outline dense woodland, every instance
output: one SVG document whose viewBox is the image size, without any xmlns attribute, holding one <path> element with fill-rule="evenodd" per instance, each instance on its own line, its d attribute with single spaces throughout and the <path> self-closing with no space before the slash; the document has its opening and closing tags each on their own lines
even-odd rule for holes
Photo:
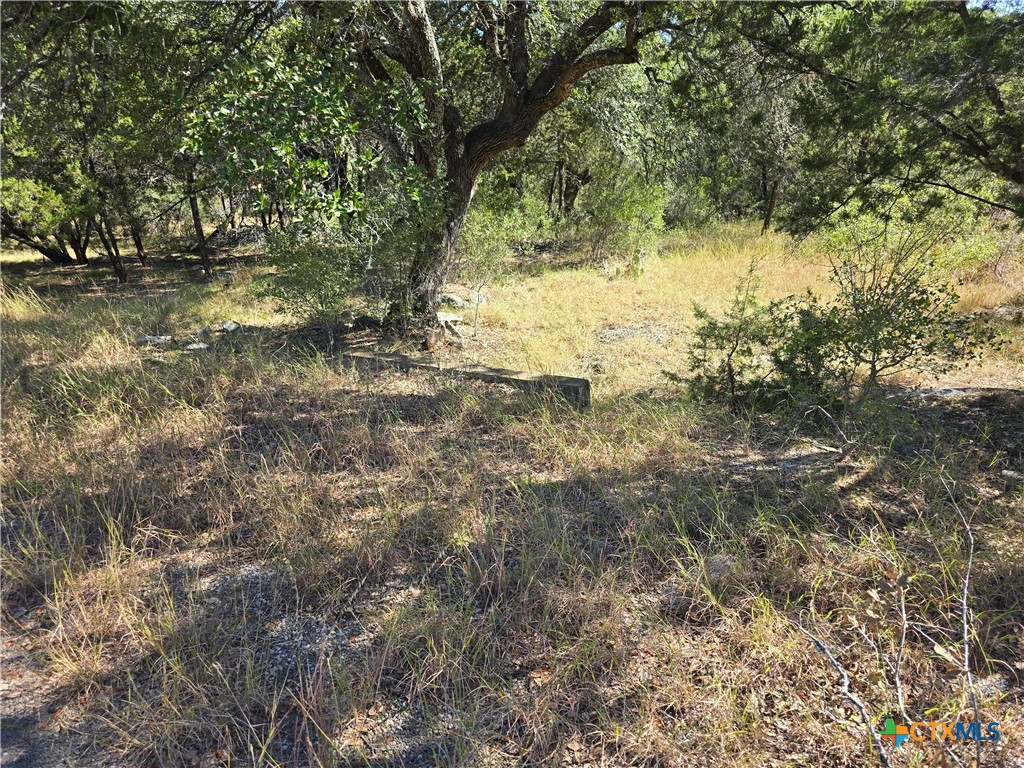
<svg viewBox="0 0 1024 768">
<path fill-rule="evenodd" d="M 372 277 L 392 322 L 425 317 L 435 310 L 445 281 L 468 261 L 462 241 L 490 238 L 493 252 L 512 242 L 576 235 L 592 243 L 595 253 L 644 249 L 644 234 L 661 228 L 748 217 L 801 234 L 853 216 L 916 217 L 940 207 L 956 219 L 1019 215 L 1024 207 L 1024 112 L 1020 57 L 1024 42 L 1021 9 L 1012 3 L 925 2 L 737 3 L 140 3 L 6 3 L 3 10 L 3 235 L 63 266 L 87 264 L 90 245 L 124 281 L 124 259 L 146 260 L 147 242 L 172 226 L 190 230 L 193 248 L 209 274 L 207 237 L 247 226 L 286 231 L 295 239 L 346 246 L 324 256 L 335 275 L 357 285 Z"/>
</svg>

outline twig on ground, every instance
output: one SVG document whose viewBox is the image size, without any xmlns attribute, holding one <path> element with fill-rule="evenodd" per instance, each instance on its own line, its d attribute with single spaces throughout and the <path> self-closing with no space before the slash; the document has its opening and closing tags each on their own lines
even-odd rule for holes
<svg viewBox="0 0 1024 768">
<path fill-rule="evenodd" d="M 968 556 L 962 585 L 961 600 L 961 614 L 963 669 L 965 677 L 968 695 L 972 705 L 974 716 L 974 722 L 980 725 L 980 712 L 972 674 L 970 668 L 970 638 L 971 630 L 969 602 L 970 581 L 972 568 L 975 543 L 972 530 L 964 514 L 958 504 L 951 488 L 944 477 L 939 477 L 951 501 L 954 508 L 961 520 L 967 535 L 968 545 Z M 976 740 L 976 755 L 975 766 L 981 768 L 981 740 Z"/>
<path fill-rule="evenodd" d="M 898 706 L 902 717 L 909 723 L 914 721 L 907 714 L 901 678 L 902 664 L 905 652 L 907 632 L 907 619 L 905 589 L 900 585 L 899 590 L 899 603 L 901 622 L 901 631 L 894 671 L 894 676 Z"/>
<path fill-rule="evenodd" d="M 840 427 L 833 416 L 826 410 L 822 406 L 815 404 L 804 413 L 804 419 L 811 413 L 816 410 L 821 412 L 839 435 L 847 446 L 851 445 L 853 443 Z"/>
<path fill-rule="evenodd" d="M 890 768 L 891 764 L 888 756 L 883 748 L 879 734 L 875 731 L 865 705 L 861 699 L 851 690 L 849 673 L 839 662 L 827 646 L 824 641 L 808 631 L 803 626 L 797 625 L 798 629 L 815 644 L 840 676 L 840 692 L 851 702 L 861 715 L 870 738 L 879 756 L 880 761 L 885 768 Z"/>
</svg>

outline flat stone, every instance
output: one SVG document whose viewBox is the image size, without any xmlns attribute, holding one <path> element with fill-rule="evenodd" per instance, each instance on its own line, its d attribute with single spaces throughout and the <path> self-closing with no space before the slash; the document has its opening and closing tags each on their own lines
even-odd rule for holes
<svg viewBox="0 0 1024 768">
<path fill-rule="evenodd" d="M 454 325 L 464 322 L 463 318 L 459 315 L 455 313 L 440 311 L 436 313 L 437 322 L 442 325 Z"/>
<path fill-rule="evenodd" d="M 159 346 L 167 344 L 171 342 L 172 338 L 170 335 L 158 335 L 154 336 L 150 335 L 139 337 L 135 343 L 139 346 Z"/>
<path fill-rule="evenodd" d="M 202 350 L 209 349 L 210 345 L 206 343 L 197 342 L 189 344 L 185 347 L 185 350 L 190 351 L 198 351 Z"/>
<path fill-rule="evenodd" d="M 1019 472 L 1012 470 L 1003 469 L 1000 474 L 1003 480 L 1009 485 L 1013 486 L 1024 485 L 1024 473 Z"/>
<path fill-rule="evenodd" d="M 231 320 L 223 322 L 221 326 L 221 330 L 226 333 L 234 332 L 240 329 L 241 325 L 235 321 Z"/>
<path fill-rule="evenodd" d="M 444 293 L 441 298 L 441 303 L 456 309 L 463 309 L 469 307 L 469 302 L 468 302 L 456 294 L 452 293 Z"/>
</svg>

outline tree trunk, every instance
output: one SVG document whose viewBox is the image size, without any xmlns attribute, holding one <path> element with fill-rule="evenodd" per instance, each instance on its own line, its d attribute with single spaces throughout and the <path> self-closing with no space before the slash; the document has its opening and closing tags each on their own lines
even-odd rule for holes
<svg viewBox="0 0 1024 768">
<path fill-rule="evenodd" d="M 465 170 L 449 180 L 449 213 L 443 222 L 427 238 L 422 248 L 417 254 L 410 273 L 411 307 L 414 316 L 430 319 L 435 317 L 443 290 L 454 262 L 455 249 L 475 190 L 475 176 Z"/>
<path fill-rule="evenodd" d="M 580 173 L 566 163 L 567 173 L 564 184 L 564 191 L 562 203 L 563 207 L 560 215 L 565 216 L 575 208 L 575 204 L 578 196 L 583 187 L 590 182 L 592 177 L 588 168 Z"/>
<path fill-rule="evenodd" d="M 64 239 L 59 232 L 53 236 L 57 244 L 59 249 L 62 253 L 64 258 L 69 262 L 72 260 L 66 244 Z"/>
<path fill-rule="evenodd" d="M 80 221 L 72 219 L 65 227 L 68 237 L 67 239 L 71 247 L 74 254 L 75 261 L 80 264 L 88 265 L 89 263 L 87 252 L 89 240 L 91 235 L 92 225 L 91 220 L 87 220 L 83 226 Z"/>
<path fill-rule="evenodd" d="M 555 213 L 554 203 L 555 201 L 555 193 L 558 183 L 558 164 L 557 162 L 554 171 L 553 169 L 551 180 L 549 186 L 547 198 L 547 205 L 549 213 Z"/>
<path fill-rule="evenodd" d="M 762 236 L 766 234 L 770 228 L 776 207 L 781 180 L 777 178 L 773 183 L 767 205 L 761 233 Z"/>
<path fill-rule="evenodd" d="M 413 79 L 430 83 L 425 92 L 427 114 L 443 138 L 439 143 L 417 139 L 413 141 L 413 162 L 424 171 L 426 179 L 445 184 L 444 195 L 448 213 L 446 219 L 425 237 L 413 260 L 404 308 L 427 322 L 436 321 L 436 310 L 479 174 L 492 159 L 506 151 L 523 146 L 544 116 L 562 104 L 582 77 L 601 67 L 638 63 L 640 3 L 604 3 L 583 20 L 574 35 L 569 35 L 531 79 L 528 51 L 528 4 L 512 3 L 504 21 L 505 57 L 499 50 L 491 63 L 500 69 L 504 101 L 493 117 L 468 130 L 457 107 L 443 96 L 445 81 L 438 41 L 424 0 L 407 0 L 401 5 L 405 24 L 400 32 L 387 12 L 384 19 L 399 39 L 400 64 Z M 374 80 L 387 82 L 393 79 L 370 49 L 366 51 L 366 74 Z M 588 50 L 593 42 L 615 26 L 623 31 L 623 46 Z M 489 29 L 492 40 L 498 36 L 496 28 Z M 442 160 L 446 171 L 441 177 Z M 385 3 L 373 7 L 388 8 Z"/>
<path fill-rule="evenodd" d="M 119 283 L 128 283 L 128 276 L 125 267 L 116 248 L 108 237 L 104 230 L 103 224 L 104 218 L 101 212 L 99 220 L 93 220 L 93 226 L 103 245 L 106 253 L 111 262 Z"/>
<path fill-rule="evenodd" d="M 136 218 L 130 219 L 130 231 L 136 250 L 137 256 L 141 265 L 145 266 L 147 262 L 145 249 L 142 235 L 141 226 Z"/>
<path fill-rule="evenodd" d="M 10 238 L 22 245 L 36 251 L 60 267 L 74 263 L 69 254 L 59 246 L 55 246 L 20 227 L 15 219 L 0 209 L 0 234 Z"/>
<path fill-rule="evenodd" d="M 105 228 L 110 247 L 111 247 L 119 260 L 121 259 L 121 256 L 118 243 L 116 239 L 114 231 L 105 213 L 101 211 L 100 216 L 101 225 Z"/>
<path fill-rule="evenodd" d="M 195 187 L 195 179 L 194 172 L 189 170 L 187 180 L 189 187 L 189 201 L 193 223 L 197 239 L 197 248 L 204 270 L 205 277 L 212 278 L 212 270 L 205 236 Z"/>
</svg>

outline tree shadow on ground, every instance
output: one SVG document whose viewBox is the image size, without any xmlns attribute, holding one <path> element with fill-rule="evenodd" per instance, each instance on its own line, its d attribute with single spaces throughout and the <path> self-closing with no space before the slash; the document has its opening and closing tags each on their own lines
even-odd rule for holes
<svg viewBox="0 0 1024 768">
<path fill-rule="evenodd" d="M 75 299 L 83 297 L 104 297 L 115 300 L 168 294 L 185 286 L 208 284 L 211 280 L 204 275 L 201 259 L 186 250 L 184 244 L 170 241 L 156 245 L 148 255 L 146 266 L 141 264 L 136 259 L 123 254 L 123 262 L 128 275 L 128 282 L 120 285 L 105 256 L 91 253 L 89 265 L 75 264 L 57 267 L 40 256 L 39 260 L 4 261 L 3 278 L 14 287 L 29 287 L 43 297 L 58 299 Z M 254 256 L 231 248 L 212 249 L 210 257 L 215 282 L 223 282 L 231 279 L 231 269 L 253 263 Z"/>
<path fill-rule="evenodd" d="M 137 412 L 137 452 L 96 464 L 73 464 L 56 490 L 9 495 L 13 519 L 38 503 L 65 510 L 131 510 L 111 522 L 84 516 L 80 556 L 85 569 L 102 566 L 116 541 L 133 540 L 152 525 L 176 535 L 152 542 L 152 553 L 167 558 L 183 548 L 199 549 L 211 560 L 206 565 L 164 566 L 152 581 L 180 604 L 167 637 L 207 637 L 215 620 L 241 634 L 221 640 L 219 656 L 237 665 L 245 650 L 269 642 L 274 619 L 299 614 L 341 626 L 338 616 L 350 616 L 368 637 L 341 659 L 352 678 L 372 680 L 381 699 L 416 716 L 406 728 L 382 718 L 375 755 L 354 748 L 342 754 L 351 765 L 428 765 L 470 748 L 450 732 L 434 733 L 438 711 L 456 710 L 479 692 L 513 691 L 483 703 L 486 739 L 508 730 L 522 752 L 546 760 L 568 733 L 590 726 L 587 713 L 605 705 L 601 684 L 623 682 L 634 636 L 601 623 L 618 612 L 624 594 L 656 606 L 659 586 L 672 577 L 684 581 L 682 599 L 647 610 L 648 620 L 697 634 L 715 629 L 715 611 L 698 589 L 709 559 L 742 545 L 745 558 L 765 561 L 788 540 L 830 536 L 849 541 L 880 524 L 894 537 L 920 520 L 904 493 L 924 470 L 922 455 L 948 442 L 941 434 L 909 457 L 880 440 L 866 466 L 826 450 L 792 453 L 736 443 L 729 430 L 696 435 L 702 460 L 690 462 L 656 450 L 660 434 L 643 457 L 626 461 L 614 452 L 601 462 L 570 457 L 571 440 L 541 454 L 545 431 L 561 435 L 589 430 L 595 416 L 492 385 L 444 382 L 426 375 L 342 376 L 333 392 L 314 391 L 294 379 L 252 387 L 228 367 L 233 384 L 221 401 L 183 398 L 182 391 L 203 391 L 209 372 L 199 357 L 187 383 L 167 381 L 173 403 L 210 411 L 211 421 L 196 431 L 158 429 L 160 408 Z M 1017 595 L 1024 593 L 1024 570 L 1010 563 L 976 576 L 979 636 L 992 639 L 984 649 L 997 664 L 1019 664 L 1021 650 L 1005 637 L 1024 617 Z M 769 601 L 783 616 L 805 607 L 816 590 L 796 553 L 792 565 L 738 570 L 718 596 L 724 606 L 753 597 Z M 246 623 L 258 595 L 234 581 L 228 602 L 218 602 L 217 576 L 270 559 L 287 574 L 287 585 L 271 588 L 272 601 L 287 596 L 277 614 Z M 132 682 L 158 701 L 165 658 L 152 651 L 140 659 L 119 658 L 108 675 Z M 556 687 L 537 683 L 555 653 L 593 640 Z M 546 741 L 530 731 L 524 710 L 558 713 Z M 281 720 L 290 730 L 308 728 L 294 707 Z M 976 534 L 979 550 L 994 548 L 991 529 Z M 672 399 L 647 397 L 643 408 L 675 407 Z M 266 336 L 255 334 L 229 344 L 263 344 Z M 333 715 L 340 724 L 356 710 L 352 703 Z M 229 701 L 211 722 L 236 716 Z M 819 611 L 841 608 L 819 593 Z M 1002 449 L 982 446 L 982 459 Z M 52 703 L 61 703 L 76 692 L 64 691 Z M 987 465 L 975 456 L 967 470 Z"/>
</svg>

